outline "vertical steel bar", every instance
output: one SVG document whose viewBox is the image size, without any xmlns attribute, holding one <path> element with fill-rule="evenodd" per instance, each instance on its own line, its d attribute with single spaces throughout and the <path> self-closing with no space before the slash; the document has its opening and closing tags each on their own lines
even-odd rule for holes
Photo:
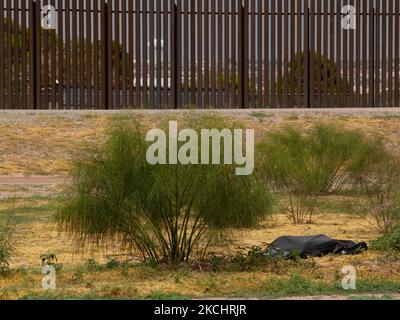
<svg viewBox="0 0 400 320">
<path fill-rule="evenodd" d="M 309 8 L 310 26 L 309 32 L 310 40 L 310 52 L 311 50 L 310 57 L 310 85 L 309 89 L 310 99 L 310 107 L 313 108 L 315 107 L 315 2 L 314 0 L 310 0 Z M 338 72 L 340 72 L 339 70 L 338 68 Z"/>
<path fill-rule="evenodd" d="M 99 24 L 99 15 L 98 17 L 99 11 L 99 5 L 98 1 L 94 1 L 93 4 L 93 50 L 94 48 L 93 57 L 93 71 L 94 89 L 93 94 L 94 92 L 94 98 L 93 105 L 94 109 L 99 109 L 99 30 L 98 32 Z"/>
<path fill-rule="evenodd" d="M 272 108 L 276 108 L 276 56 L 276 11 L 275 0 L 272 0 L 271 3 L 271 106 Z"/>
<path fill-rule="evenodd" d="M 176 47 L 176 58 L 175 63 L 176 67 L 176 87 L 175 91 L 176 101 L 176 108 L 181 108 L 182 106 L 182 63 L 181 56 L 182 58 L 182 29 L 181 31 L 182 23 L 182 1 L 178 0 L 176 4 L 176 13 L 175 11 L 176 19 L 175 23 L 176 31 L 175 45 Z"/>
<path fill-rule="evenodd" d="M 101 15 L 101 38 L 100 36 L 101 42 L 101 80 L 102 102 L 102 108 L 107 109 L 108 102 L 107 91 L 108 93 L 107 83 L 108 75 L 107 77 L 108 68 L 107 53 L 108 55 L 107 42 L 108 34 L 107 25 L 107 21 L 108 15 L 107 10 L 107 3 L 103 0 L 100 7 Z"/>
<path fill-rule="evenodd" d="M 161 16 L 162 12 L 161 7 L 161 1 L 156 1 L 157 5 L 157 37 L 157 62 L 156 66 L 157 78 L 156 85 L 157 83 L 157 97 L 156 108 L 160 108 L 162 104 L 162 93 L 161 89 L 162 77 L 162 72 L 161 74 L 162 68 L 162 44 L 161 39 L 162 35 L 161 26 Z M 130 60 L 131 62 L 131 57 Z"/>
<path fill-rule="evenodd" d="M 301 67 L 302 60 L 301 62 L 302 56 L 302 30 L 301 26 L 302 22 L 302 2 L 301 0 L 297 0 L 297 65 Z M 297 68 L 297 94 L 298 92 L 297 99 L 297 106 L 298 108 L 302 107 L 302 79 L 304 76 L 302 73 L 301 68 Z"/>
<path fill-rule="evenodd" d="M 375 40 L 374 35 L 375 25 L 374 18 L 375 20 L 374 6 L 373 1 L 369 1 L 369 40 L 370 38 L 369 45 L 369 97 L 368 106 L 370 107 L 374 107 L 374 60 L 375 62 L 374 53 L 374 42 Z M 365 10 L 366 14 L 367 10 Z M 366 92 L 366 87 L 365 90 Z"/>
<path fill-rule="evenodd" d="M 303 10 L 303 38 L 305 67 L 304 82 L 303 88 L 304 92 L 304 101 L 303 103 L 305 108 L 309 108 L 309 97 L 310 81 L 309 76 L 310 78 L 310 54 L 309 49 L 310 45 L 309 40 L 309 14 L 308 1 L 304 1 Z"/>
<path fill-rule="evenodd" d="M 322 95 L 323 97 L 322 88 L 322 83 L 321 79 L 323 75 L 322 74 L 323 72 L 321 64 L 323 62 L 322 49 L 322 3 L 321 1 L 317 1 L 317 45 L 318 59 L 318 63 L 316 71 L 317 83 L 317 107 L 321 108 L 322 106 Z"/>
<path fill-rule="evenodd" d="M 164 62 L 163 60 L 164 68 L 164 102 L 164 107 L 168 107 L 169 101 L 169 88 L 170 84 L 169 67 L 169 29 L 169 10 L 168 3 L 169 5 L 169 0 L 164 0 L 164 6 L 163 4 L 164 12 L 164 21 L 163 19 L 164 27 Z"/>
<path fill-rule="evenodd" d="M 92 22 L 91 14 L 92 15 L 91 0 L 86 0 L 85 13 L 86 13 L 84 18 L 86 21 L 86 50 L 85 55 L 86 59 L 84 61 L 84 67 L 86 64 L 86 82 L 85 86 L 86 88 L 85 95 L 86 99 L 84 107 L 86 109 L 92 109 L 92 98 L 93 94 L 92 87 L 92 66 L 93 68 L 92 61 L 92 30 L 91 26 Z"/>
<path fill-rule="evenodd" d="M 78 87 L 78 82 L 77 75 L 78 77 L 77 56 L 78 56 L 77 41 L 77 1 L 72 1 L 72 68 L 71 68 L 73 84 L 73 109 L 78 109 L 78 97 L 77 93 Z"/>
<path fill-rule="evenodd" d="M 356 6 L 355 4 L 356 12 L 356 28 L 355 32 L 356 42 L 355 59 L 356 63 L 355 72 L 356 73 L 355 78 L 356 86 L 355 99 L 355 107 L 360 107 L 364 105 L 364 98 L 360 97 L 362 93 L 363 97 L 365 92 L 361 93 L 361 86 L 362 74 L 364 75 L 361 70 L 360 64 L 361 60 L 361 38 L 362 34 L 361 29 L 361 21 L 362 17 L 361 0 L 356 0 Z"/>
<path fill-rule="evenodd" d="M 329 14 L 329 12 L 328 1 L 325 1 L 324 4 L 323 13 L 324 11 L 323 20 L 323 35 L 324 51 L 324 55 L 323 62 L 324 60 L 323 73 L 323 90 L 324 96 L 323 94 L 324 101 L 323 105 L 325 109 L 326 108 L 328 107 L 328 103 L 329 89 L 330 89 L 328 85 L 329 80 L 328 75 L 328 58 L 329 52 L 328 48 L 329 44 L 328 34 L 329 18 L 328 20 Z"/>
<path fill-rule="evenodd" d="M 359 33 L 362 32 L 362 42 L 363 42 L 362 46 L 363 46 L 362 50 L 363 54 L 362 61 L 362 97 L 362 106 L 365 107 L 367 106 L 367 60 L 368 62 L 367 53 L 367 37 L 368 33 L 367 30 L 368 25 L 367 24 L 369 11 L 367 5 L 367 4 L 364 0 L 363 3 L 363 7 L 362 11 L 363 15 L 362 20 L 362 29 L 357 29 Z M 371 43 L 374 39 L 368 39 Z M 372 63 L 372 61 L 369 62 Z"/>
<path fill-rule="evenodd" d="M 21 70 L 22 78 L 22 88 L 21 95 L 22 93 L 21 108 L 23 109 L 27 109 L 28 102 L 27 101 L 27 85 L 28 81 L 27 76 L 27 45 L 27 26 L 26 15 L 27 13 L 26 0 L 21 0 L 21 35 L 22 39 L 21 42 L 21 62 L 22 72 Z M 0 16 L 3 16 L 3 10 L 1 8 Z M 0 66 L 3 67 L 2 63 L 2 59 L 0 59 Z M 2 92 L 4 87 L 0 85 L 1 90 Z M 4 38 L 0 35 L 1 42 Z M 0 45 L 3 46 L 2 42 Z M 1 106 L 1 101 L 0 104 Z"/>
<path fill-rule="evenodd" d="M 223 72 L 222 65 L 223 67 L 222 43 L 223 45 L 222 30 L 223 17 L 222 8 L 222 0 L 218 0 L 218 35 L 217 39 L 218 43 L 218 64 L 217 68 L 218 94 L 218 108 L 220 109 L 222 108 L 223 92 Z M 193 85 L 193 80 L 192 83 Z"/>
<path fill-rule="evenodd" d="M 290 40 L 291 52 L 291 56 L 290 61 L 294 61 L 296 57 L 296 0 L 291 0 L 291 22 Z M 290 89 L 290 97 L 291 95 L 290 107 L 294 107 L 297 103 L 296 98 L 297 87 L 294 82 L 295 80 L 295 76 L 293 73 L 293 77 L 292 75 L 290 81 L 291 82 Z M 294 73 L 295 71 L 295 69 L 290 70 Z"/>
<path fill-rule="evenodd" d="M 184 103 L 182 104 L 186 105 L 189 104 L 189 86 L 190 88 L 189 81 L 189 1 L 185 0 L 184 3 L 184 26 L 183 30 L 184 34 L 183 40 L 184 50 L 183 56 L 184 55 L 184 89 Z"/>
<path fill-rule="evenodd" d="M 36 6 L 35 15 L 35 21 L 36 27 L 35 25 L 35 30 L 37 34 L 36 39 L 36 44 L 35 46 L 36 52 L 35 56 L 36 60 L 35 65 L 36 63 L 36 82 L 35 86 L 36 90 L 36 98 L 37 100 L 36 105 L 38 109 L 42 109 L 42 75 L 41 77 L 42 71 L 42 47 L 41 40 L 40 42 L 42 32 L 41 23 L 41 16 L 40 7 Z"/>
<path fill-rule="evenodd" d="M 284 86 L 285 86 L 284 90 L 284 94 L 283 107 L 288 108 L 289 106 L 289 51 L 289 14 L 290 8 L 289 6 L 290 0 L 285 0 L 284 15 L 284 77 L 285 81 Z M 305 1 L 306 5 L 307 1 Z"/>
<path fill-rule="evenodd" d="M 15 79 L 15 86 L 14 95 L 15 97 L 14 108 L 19 109 L 20 109 L 21 105 L 20 104 L 20 80 L 21 82 L 20 75 L 20 57 L 19 34 L 19 5 L 18 0 L 14 0 L 14 9 L 13 7 L 14 15 L 14 54 L 13 52 Z"/>
<path fill-rule="evenodd" d="M 269 71 L 270 64 L 269 63 L 269 53 L 270 45 L 269 41 L 270 37 L 269 32 L 269 0 L 264 0 L 264 55 L 264 97 L 263 106 L 265 107 L 269 107 L 270 105 L 269 92 L 270 94 L 269 86 L 270 82 L 269 81 L 270 72 Z"/>
<path fill-rule="evenodd" d="M 178 51 L 177 46 L 177 32 L 178 32 L 176 23 L 177 17 L 177 7 L 174 1 L 171 4 L 171 93 L 172 108 L 175 109 L 177 108 L 176 94 L 177 80 L 178 76 L 177 71 L 177 55 Z"/>
<path fill-rule="evenodd" d="M 5 66 L 4 53 L 4 46 L 5 42 L 4 35 L 4 5 L 5 5 L 4 1 L 0 1 L 0 67 L 2 71 L 1 73 L 0 71 L 0 110 L 4 109 L 5 105 L 4 99 L 5 87 L 4 74 Z M 32 49 L 32 47 L 30 47 L 30 52 Z M 31 85 L 32 87 L 32 82 Z M 31 1 L 30 4 L 31 5 Z"/>
<path fill-rule="evenodd" d="M 381 2 L 382 1 L 378 0 L 376 2 L 376 24 L 375 22 L 376 27 L 376 31 L 375 44 L 376 44 L 375 51 L 376 56 L 375 57 L 375 65 L 376 69 L 375 78 L 375 105 L 378 107 L 382 106 L 381 105 L 381 92 L 380 88 L 381 80 Z"/>
<path fill-rule="evenodd" d="M 42 108 L 47 109 L 49 109 L 50 105 L 49 104 L 49 55 L 49 40 L 48 33 L 49 35 L 49 30 L 44 29 L 43 32 L 43 87 L 44 85 L 43 92 L 43 97 L 44 103 L 42 104 Z"/>
<path fill-rule="evenodd" d="M 65 3 L 65 87 L 66 87 L 65 91 L 66 99 L 65 108 L 67 109 L 71 109 L 71 75 L 70 42 L 71 38 L 70 36 L 71 32 L 70 17 L 70 0 L 66 0 Z"/>
<path fill-rule="evenodd" d="M 330 0 L 330 8 L 329 12 L 330 22 L 329 20 L 330 28 L 330 34 L 329 38 L 330 42 L 329 46 L 330 51 L 329 56 L 331 63 L 335 63 L 335 5 L 334 0 Z M 330 81 L 329 85 L 331 89 L 330 92 L 329 105 L 330 107 L 334 107 L 336 105 L 335 100 L 337 100 L 338 92 L 339 91 L 335 82 L 335 74 L 330 74 Z M 354 52 L 351 49 L 350 52 Z"/>
<path fill-rule="evenodd" d="M 251 23 L 250 40 L 251 60 L 251 93 L 250 91 L 251 97 L 251 107 L 255 109 L 256 103 L 256 98 L 255 100 L 256 90 L 256 10 L 255 8 L 256 4 L 256 0 L 252 0 L 251 3 Z"/>
<path fill-rule="evenodd" d="M 84 14 L 85 14 L 84 5 L 84 0 L 79 0 L 79 67 L 78 71 L 79 75 L 79 87 L 80 91 L 79 105 L 81 110 L 85 109 L 85 91 L 84 93 L 85 87 L 85 46 L 84 31 L 85 27 L 84 23 L 85 19 Z"/>
<path fill-rule="evenodd" d="M 342 22 L 342 0 L 336 0 L 336 38 L 337 36 L 336 45 L 336 57 L 337 71 L 335 76 L 337 80 L 336 89 L 336 108 L 341 108 L 343 101 L 342 102 L 343 94 L 343 87 L 341 79 L 342 79 Z M 357 7 L 356 9 L 357 13 L 358 11 Z M 360 77 L 355 77 L 358 79 Z M 357 52 L 358 48 L 356 51 Z"/>
<path fill-rule="evenodd" d="M 244 1 L 243 14 L 243 50 L 244 50 L 243 55 L 243 108 L 248 108 L 249 104 L 248 105 L 249 99 L 249 48 L 248 50 L 249 44 L 249 9 L 247 0 Z"/>
<path fill-rule="evenodd" d="M 121 26 L 122 40 L 121 38 L 122 64 L 122 68 L 121 72 L 122 80 L 122 108 L 128 108 L 127 91 L 127 79 L 128 75 L 127 68 L 127 56 L 128 52 L 127 39 L 127 1 L 123 0 L 121 7 L 121 18 L 122 22 Z M 152 4 L 154 0 L 151 1 Z M 154 106 L 154 99 L 153 104 Z M 154 41 L 153 44 L 154 47 Z M 154 84 L 154 80 L 153 81 Z"/>
<path fill-rule="evenodd" d="M 394 92 L 395 97 L 394 106 L 399 107 L 400 107 L 400 83 L 399 79 L 400 75 L 399 76 L 400 69 L 399 71 L 400 61 L 400 41 L 399 37 L 400 33 L 400 2 L 396 0 L 395 5 L 395 35 L 394 33 L 395 41 L 394 40 L 395 48 L 395 58 L 394 56 L 395 64 L 395 80 L 394 78 L 395 86 L 395 94 Z"/>
<path fill-rule="evenodd" d="M 30 105 L 32 109 L 37 109 L 37 104 L 36 89 L 37 85 L 36 80 L 36 76 L 37 72 L 36 67 L 36 47 L 37 43 L 36 38 L 37 34 L 36 29 L 36 15 L 37 5 L 35 1 L 31 0 L 29 2 L 29 25 L 30 33 L 29 40 L 30 68 L 30 72 L 29 76 L 30 76 L 29 82 L 30 100 Z M 4 109 L 6 105 L 3 105 L 2 109 Z M 3 60 L 4 64 L 7 62 Z M 2 87 L 5 88 L 5 85 Z M 2 69 L 5 70 L 5 68 Z"/>
<path fill-rule="evenodd" d="M 382 107 L 386 107 L 387 105 L 387 80 L 388 76 L 387 73 L 387 56 L 388 58 L 387 51 L 387 0 L 383 0 L 382 3 Z"/>
<path fill-rule="evenodd" d="M 205 47 L 204 66 L 204 98 L 205 96 L 204 104 L 205 108 L 209 108 L 210 104 L 210 87 L 209 83 L 210 79 L 210 74 L 209 70 L 210 64 L 210 58 L 209 53 L 210 45 L 209 47 L 210 42 L 209 35 L 210 31 L 209 6 L 209 0 L 206 0 L 204 4 L 204 43 Z M 185 42 L 185 49 L 187 48 L 187 44 Z M 185 26 L 185 30 L 187 30 L 187 26 Z M 186 84 L 186 79 L 185 82 Z"/>
<path fill-rule="evenodd" d="M 217 1 L 211 1 L 211 108 L 215 108 L 216 106 L 216 89 L 217 85 L 216 78 L 216 21 L 217 15 L 216 11 L 217 5 Z"/>
<path fill-rule="evenodd" d="M 105 40 L 106 41 L 107 57 L 107 79 L 106 87 L 107 89 L 107 109 L 111 109 L 115 108 L 113 95 L 115 91 L 113 89 L 113 53 L 114 55 L 113 46 L 113 0 L 108 0 L 107 5 L 107 17 L 106 22 L 107 20 L 107 36 Z"/>
<path fill-rule="evenodd" d="M 388 14 L 389 12 L 388 33 L 388 84 L 389 88 L 388 89 L 388 107 L 393 107 L 393 34 L 394 36 L 393 27 L 393 17 L 394 13 L 393 0 L 389 0 L 389 9 Z"/>
<path fill-rule="evenodd" d="M 243 94 L 244 94 L 243 90 L 244 86 L 243 81 L 244 83 L 244 75 L 243 71 L 244 65 L 244 18 L 244 8 L 243 4 L 240 0 L 238 6 L 238 100 L 239 98 L 238 107 L 240 108 L 244 108 L 244 98 Z"/>
<path fill-rule="evenodd" d="M 190 0 L 190 56 L 191 54 L 190 60 L 190 64 L 191 70 L 190 74 L 191 84 L 191 107 L 195 107 L 196 85 L 196 66 L 195 61 L 196 57 L 195 46 L 196 22 L 195 24 L 196 16 L 196 10 L 195 5 L 196 1 L 194 0 Z"/>
<path fill-rule="evenodd" d="M 57 61 L 57 77 L 58 83 L 57 98 L 57 109 L 64 109 L 64 96 L 63 92 L 64 84 L 64 70 L 65 66 L 64 53 L 64 39 L 63 41 L 64 33 L 64 14 L 65 12 L 63 8 L 63 0 L 58 0 L 58 25 L 57 52 L 58 56 Z"/>
<path fill-rule="evenodd" d="M 198 20 L 198 40 L 197 38 L 198 48 L 197 50 L 198 54 L 198 59 L 197 65 L 198 63 L 197 88 L 198 88 L 197 93 L 198 96 L 197 101 L 197 107 L 201 109 L 203 108 L 203 97 L 202 99 L 203 91 L 203 0 L 197 0 L 198 2 L 197 16 Z"/>
<path fill-rule="evenodd" d="M 155 34 L 154 21 L 154 1 L 156 0 L 148 0 L 149 4 L 149 51 L 150 49 L 149 56 L 150 56 L 149 63 L 149 82 L 150 95 L 149 106 L 150 108 L 154 108 L 155 104 L 155 95 L 154 91 L 155 87 L 154 85 L 155 79 L 155 57 L 154 52 L 155 48 L 154 44 L 155 40 L 154 32 Z M 178 4 L 180 1 L 178 0 Z"/>
<path fill-rule="evenodd" d="M 349 50 L 349 64 L 350 90 L 350 107 L 354 107 L 354 83 L 355 83 L 354 79 L 355 75 L 354 64 L 354 56 L 355 52 L 354 47 L 354 40 L 355 30 L 350 29 L 349 32 L 349 37 L 350 43 Z M 351 6 L 354 7 L 354 0 L 351 0 L 350 3 Z"/>
<path fill-rule="evenodd" d="M 57 46 L 56 37 L 56 30 L 53 29 L 49 31 L 50 39 L 50 57 L 51 67 L 50 76 L 51 84 L 49 84 L 51 88 L 51 109 L 57 109 L 57 65 L 56 58 L 57 60 L 56 44 Z M 50 2 L 53 7 L 55 8 L 55 0 L 51 0 Z M 55 23 L 54 21 L 51 23 Z"/>
<path fill-rule="evenodd" d="M 114 69 L 113 67 L 114 77 L 114 88 L 113 92 L 114 98 L 114 108 L 119 110 L 120 106 L 120 63 L 121 65 L 120 56 L 120 0 L 114 0 L 114 7 L 113 14 L 114 18 L 113 22 L 114 26 L 114 38 L 112 43 L 114 51 L 113 56 L 113 63 Z M 143 44 L 144 51 L 146 47 L 146 41 Z"/>
<path fill-rule="evenodd" d="M 141 31 L 142 39 L 142 51 L 143 55 L 142 64 L 142 84 L 143 88 L 142 95 L 142 104 L 146 109 L 148 106 L 148 84 L 149 80 L 148 75 L 148 52 L 147 48 L 148 36 L 148 0 L 143 0 L 142 3 L 142 33 Z M 175 102 L 174 105 L 175 108 Z"/>
<path fill-rule="evenodd" d="M 236 55 L 237 45 L 236 47 L 237 41 L 237 27 L 236 29 L 237 21 L 236 23 L 237 17 L 237 2 L 238 1 L 234 0 L 231 3 L 231 44 L 232 42 L 231 49 L 231 76 L 232 80 L 231 87 L 231 104 L 233 108 L 237 108 L 236 98 L 237 84 L 237 68 Z"/>
<path fill-rule="evenodd" d="M 224 99 L 224 104 L 226 109 L 229 109 L 230 105 L 230 84 L 231 78 L 230 80 L 229 65 L 229 49 L 230 41 L 229 31 L 230 33 L 229 24 L 229 15 L 230 17 L 229 8 L 229 1 L 231 0 L 225 0 L 224 5 L 224 18 L 225 26 L 224 28 L 225 44 L 224 48 L 225 54 L 224 62 L 225 66 L 225 78 Z"/>
<path fill-rule="evenodd" d="M 283 53 L 282 44 L 282 1 L 278 1 L 277 21 L 278 25 L 277 30 L 277 44 L 278 48 L 277 67 L 277 91 L 278 96 L 277 101 L 278 101 L 278 105 L 281 109 L 282 105 L 282 51 Z M 301 0 L 299 3 L 299 8 L 301 12 Z M 299 30 L 300 28 L 300 23 L 299 25 Z"/>
<path fill-rule="evenodd" d="M 142 83 L 141 70 L 141 52 L 140 48 L 141 38 L 141 10 L 140 6 L 141 0 L 136 0 L 135 5 L 135 47 L 136 51 L 135 60 L 135 65 L 136 69 L 135 74 L 136 98 L 136 106 L 135 104 L 136 109 L 141 109 L 142 105 L 141 100 L 141 87 Z M 168 103 L 168 90 L 165 95 L 166 99 L 164 103 L 167 105 Z M 164 32 L 164 38 L 168 33 L 169 32 Z M 165 14 L 168 16 L 168 13 Z"/>
</svg>

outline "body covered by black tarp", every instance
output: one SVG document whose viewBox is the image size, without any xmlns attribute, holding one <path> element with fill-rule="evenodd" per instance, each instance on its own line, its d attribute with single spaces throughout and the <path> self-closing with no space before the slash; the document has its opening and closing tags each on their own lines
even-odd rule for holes
<svg viewBox="0 0 400 320">
<path fill-rule="evenodd" d="M 325 235 L 318 235 L 314 236 L 284 236 L 277 239 L 266 249 L 265 254 L 274 257 L 279 257 L 287 259 L 291 259 L 295 256 L 299 256 L 303 258 L 312 257 L 320 257 L 329 254 L 338 254 L 342 255 L 349 254 L 357 254 L 364 250 L 367 250 L 367 245 L 365 242 L 357 243 L 346 240 L 339 240 L 333 239 Z"/>
</svg>

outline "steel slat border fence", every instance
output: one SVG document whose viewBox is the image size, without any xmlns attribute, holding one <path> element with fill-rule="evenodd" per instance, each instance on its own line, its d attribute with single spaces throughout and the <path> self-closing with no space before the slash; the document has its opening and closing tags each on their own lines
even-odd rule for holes
<svg viewBox="0 0 400 320">
<path fill-rule="evenodd" d="M 265 108 L 400 107 L 400 0 L 142 0 L 0 0 L 0 109 L 94 109 Z M 52 5 L 56 11 L 56 29 L 45 30 L 42 26 L 42 7 Z M 347 15 L 341 11 L 348 5 L 354 7 L 355 29 L 342 29 L 342 21 Z"/>
</svg>

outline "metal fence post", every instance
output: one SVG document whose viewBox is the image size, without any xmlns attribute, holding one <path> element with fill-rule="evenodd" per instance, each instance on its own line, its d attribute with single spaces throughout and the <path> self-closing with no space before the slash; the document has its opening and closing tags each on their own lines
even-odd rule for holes
<svg viewBox="0 0 400 320">
<path fill-rule="evenodd" d="M 314 68 L 314 66 L 310 64 L 310 55 L 314 54 L 310 49 L 310 10 L 309 5 L 307 0 L 305 3 L 305 9 L 304 13 L 305 17 L 306 41 L 305 48 L 306 46 L 305 55 L 305 60 L 306 64 L 305 69 L 306 70 L 305 75 L 305 108 L 310 108 L 311 106 L 310 100 L 311 84 L 310 78 L 311 68 Z M 289 63 L 288 60 L 287 63 Z"/>
<path fill-rule="evenodd" d="M 171 13 L 172 21 L 171 25 L 172 35 L 172 63 L 171 73 L 172 79 L 171 87 L 172 93 L 172 108 L 177 109 L 178 107 L 178 95 L 177 90 L 178 68 L 178 60 L 177 62 L 178 54 L 178 45 L 177 40 L 178 34 L 177 25 L 177 6 L 174 0 L 171 6 Z"/>
<path fill-rule="evenodd" d="M 239 107 L 243 109 L 247 108 L 248 94 L 248 43 L 246 40 L 248 37 L 248 31 L 247 24 L 248 20 L 247 13 L 248 15 L 247 9 L 246 0 L 245 0 L 239 4 L 239 40 Z"/>
<path fill-rule="evenodd" d="M 36 1 L 31 0 L 30 3 L 29 17 L 30 29 L 29 37 L 30 45 L 29 43 L 30 49 L 30 93 L 31 109 L 38 109 L 38 99 L 37 92 L 38 94 L 37 88 L 40 82 L 41 81 L 37 82 L 38 78 L 41 79 L 37 75 L 38 70 L 37 67 L 37 31 L 36 27 L 37 27 L 36 21 L 37 13 L 37 5 Z M 40 95 L 40 88 L 39 93 Z"/>
<path fill-rule="evenodd" d="M 1 70 L 5 70 L 4 51 L 4 1 L 1 1 L 0 4 L 0 56 L 0 64 Z M 2 71 L 0 75 L 0 109 L 4 109 L 4 96 L 5 92 L 4 87 L 5 83 L 4 78 L 4 71 Z"/>
<path fill-rule="evenodd" d="M 374 76 L 375 64 L 375 43 L 376 29 L 375 12 L 372 1 L 370 1 L 370 11 L 369 9 L 370 15 L 370 41 L 369 56 L 370 54 L 369 63 L 369 69 L 370 67 L 369 74 L 369 107 L 375 107 L 375 85 L 376 77 Z M 379 82 L 379 78 L 378 76 L 378 80 Z"/>
<path fill-rule="evenodd" d="M 101 62 L 102 66 L 102 103 L 103 109 L 109 109 L 109 76 L 108 71 L 109 65 L 109 59 L 108 54 L 109 50 L 108 45 L 109 47 L 108 34 L 108 3 L 105 1 L 103 1 L 101 11 L 101 32 L 102 36 L 101 47 L 102 54 L 101 52 L 102 60 Z"/>
</svg>

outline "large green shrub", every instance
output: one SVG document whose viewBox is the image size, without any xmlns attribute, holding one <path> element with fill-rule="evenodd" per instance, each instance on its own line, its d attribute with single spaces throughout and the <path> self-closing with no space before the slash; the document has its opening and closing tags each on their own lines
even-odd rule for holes
<svg viewBox="0 0 400 320">
<path fill-rule="evenodd" d="M 121 243 L 124 248 L 135 250 L 140 253 L 143 260 L 153 263 L 163 262 L 174 265 L 188 261 L 205 253 L 216 231 L 221 235 L 225 229 L 240 227 L 251 227 L 270 212 L 270 199 L 264 187 L 258 184 L 253 176 L 235 176 L 235 167 L 231 165 L 150 165 L 146 160 L 147 143 L 139 125 L 123 121 L 116 125 L 103 145 L 88 148 L 76 163 L 72 172 L 73 181 L 62 197 L 63 205 L 57 216 L 59 224 L 63 229 L 71 232 L 81 244 L 114 242 Z"/>
</svg>

